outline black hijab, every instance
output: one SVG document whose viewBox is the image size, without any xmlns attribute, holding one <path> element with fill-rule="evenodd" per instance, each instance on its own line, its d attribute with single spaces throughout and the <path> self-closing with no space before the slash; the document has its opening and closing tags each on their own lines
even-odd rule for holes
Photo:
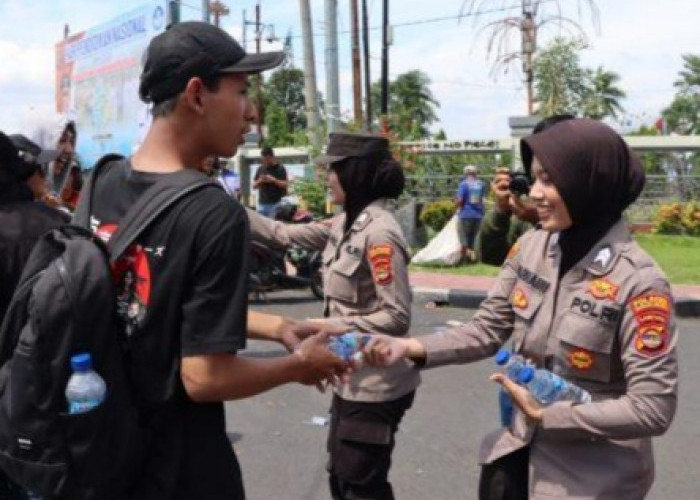
<svg viewBox="0 0 700 500">
<path fill-rule="evenodd" d="M 609 127 L 597 121 L 586 119 L 575 119 L 561 122 L 537 134 L 524 138 L 521 143 L 521 155 L 525 169 L 530 174 L 533 156 L 537 157 L 564 201 L 572 220 L 572 226 L 561 232 L 559 242 L 562 253 L 560 276 L 564 274 L 587 254 L 597 242 L 621 217 L 624 210 L 637 199 L 645 183 L 645 177 L 640 160 L 629 148 L 623 139 Z"/>
<path fill-rule="evenodd" d="M 385 154 L 380 154 L 358 157 L 350 157 L 330 165 L 330 169 L 337 173 L 339 182 L 345 193 L 344 209 L 346 213 L 345 232 L 349 229 L 357 217 L 367 205 L 380 198 L 397 198 L 404 190 L 405 178 L 400 164 L 392 158 L 387 150 Z"/>
</svg>

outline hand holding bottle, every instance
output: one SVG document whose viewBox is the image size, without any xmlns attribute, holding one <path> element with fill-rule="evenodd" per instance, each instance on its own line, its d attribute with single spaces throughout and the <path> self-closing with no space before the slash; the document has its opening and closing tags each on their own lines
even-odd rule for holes
<svg viewBox="0 0 700 500">
<path fill-rule="evenodd" d="M 539 422 L 542 420 L 543 408 L 541 404 L 535 400 L 529 390 L 510 379 L 504 373 L 495 373 L 490 378 L 490 380 L 497 382 L 507 391 L 511 399 L 521 412 L 534 421 Z"/>
<path fill-rule="evenodd" d="M 409 356 L 409 351 L 408 338 L 401 338 L 380 334 L 372 334 L 367 344 L 363 350 L 365 363 L 371 366 L 380 367 L 386 367 L 392 365 Z"/>
</svg>

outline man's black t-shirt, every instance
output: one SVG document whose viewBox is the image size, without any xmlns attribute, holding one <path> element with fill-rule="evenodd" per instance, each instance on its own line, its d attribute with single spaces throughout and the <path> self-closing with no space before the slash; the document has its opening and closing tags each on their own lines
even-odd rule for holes
<svg viewBox="0 0 700 500">
<path fill-rule="evenodd" d="M 129 339 L 129 358 L 127 364 L 135 386 L 137 402 L 159 416 L 147 464 L 138 487 L 138 498 L 179 499 L 244 499 L 243 490 L 238 464 L 225 432 L 223 403 L 195 404 L 186 395 L 180 377 L 180 357 L 220 353 L 233 353 L 245 347 L 247 304 L 247 275 L 248 222 L 243 208 L 222 190 L 208 187 L 194 192 L 178 202 L 157 219 L 115 265 L 113 271 L 117 287 L 117 310 Z M 120 220 L 141 194 L 165 174 L 133 171 L 128 162 L 119 162 L 111 165 L 100 174 L 95 191 L 91 221 L 95 232 L 106 241 L 115 231 Z"/>
<path fill-rule="evenodd" d="M 286 195 L 286 190 L 270 183 L 264 183 L 259 186 L 258 202 L 264 204 L 273 204 L 279 202 L 282 197 Z M 264 175 L 270 175 L 279 180 L 287 181 L 287 173 L 285 167 L 278 163 L 271 166 L 261 165 L 257 170 L 253 179 L 256 180 Z"/>
</svg>

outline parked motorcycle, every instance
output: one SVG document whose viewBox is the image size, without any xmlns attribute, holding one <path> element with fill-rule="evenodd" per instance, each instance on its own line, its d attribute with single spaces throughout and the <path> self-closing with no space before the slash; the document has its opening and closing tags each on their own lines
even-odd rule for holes
<svg viewBox="0 0 700 500">
<path fill-rule="evenodd" d="M 281 290 L 310 288 L 313 294 L 318 298 L 324 298 L 323 283 L 321 271 L 321 251 L 305 249 L 297 246 L 292 246 L 284 250 L 272 248 L 260 242 L 251 241 L 251 252 L 249 276 L 249 291 L 258 294 Z M 313 216 L 310 212 L 298 209 L 298 204 L 293 197 L 284 197 L 276 212 L 275 219 L 285 222 L 298 223 L 305 223 L 313 220 Z M 288 273 L 288 263 L 297 271 L 293 274 Z"/>
</svg>

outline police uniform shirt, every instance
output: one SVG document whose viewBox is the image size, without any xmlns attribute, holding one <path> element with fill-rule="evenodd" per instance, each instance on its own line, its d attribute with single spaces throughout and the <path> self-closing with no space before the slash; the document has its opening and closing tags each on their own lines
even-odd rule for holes
<svg viewBox="0 0 700 500">
<path fill-rule="evenodd" d="M 348 231 L 344 232 L 345 214 L 341 213 L 330 221 L 296 225 L 275 221 L 248 210 L 252 238 L 277 246 L 297 245 L 308 248 L 323 249 L 324 303 L 324 314 L 327 323 L 351 330 L 380 333 L 396 336 L 406 336 L 410 325 L 411 295 L 407 268 L 410 258 L 405 240 L 397 221 L 385 207 L 385 200 L 377 200 L 369 205 L 359 215 Z M 387 401 L 396 399 L 415 389 L 420 383 L 419 373 L 406 360 L 388 369 L 365 367 L 351 377 L 350 382 L 337 389 L 339 395 L 345 399 L 360 401 Z"/>
<path fill-rule="evenodd" d="M 435 336 L 420 338 L 427 351 L 426 367 L 477 360 L 491 355 L 510 338 L 516 350 L 539 365 L 552 370 L 592 393 L 593 403 L 574 405 L 570 402 L 556 402 L 544 409 L 542 422 L 536 427 L 518 411 L 510 429 L 501 429 L 488 436 L 481 448 L 481 461 L 486 464 L 530 442 L 530 499 L 565 499 L 630 500 L 643 498 L 653 482 L 654 465 L 650 437 L 665 432 L 676 410 L 678 374 L 676 347 L 677 334 L 670 287 L 661 270 L 632 239 L 624 223 L 620 221 L 613 226 L 582 260 L 559 280 L 558 274 L 560 254 L 556 235 L 537 229 L 526 233 L 511 251 L 493 288 L 470 323 Z"/>
</svg>

